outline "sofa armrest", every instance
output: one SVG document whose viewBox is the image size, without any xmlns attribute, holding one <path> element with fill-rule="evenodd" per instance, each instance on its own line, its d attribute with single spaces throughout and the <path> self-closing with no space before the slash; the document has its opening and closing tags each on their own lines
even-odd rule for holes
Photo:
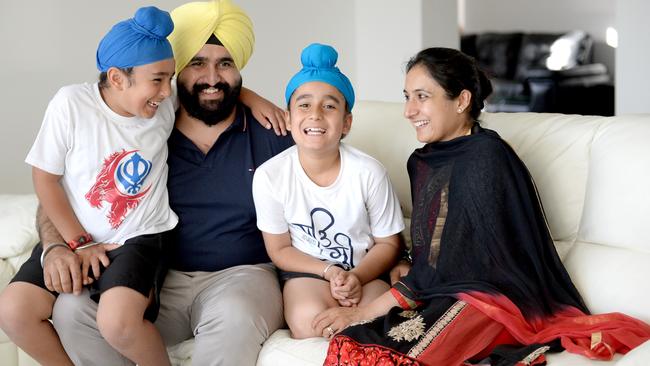
<svg viewBox="0 0 650 366">
<path fill-rule="evenodd" d="M 35 195 L 0 195 L 0 258 L 11 258 L 22 254 L 32 249 L 34 245 L 38 242 L 38 236 L 35 223 L 35 218 L 38 201 Z"/>
</svg>

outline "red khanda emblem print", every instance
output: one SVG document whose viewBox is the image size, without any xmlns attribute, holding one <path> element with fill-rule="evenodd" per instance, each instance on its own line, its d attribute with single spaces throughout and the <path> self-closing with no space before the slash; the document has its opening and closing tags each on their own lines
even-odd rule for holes
<svg viewBox="0 0 650 366">
<path fill-rule="evenodd" d="M 142 198 L 149 190 L 150 186 L 142 190 L 144 182 L 150 172 L 152 165 L 151 161 L 145 159 L 135 150 L 123 151 L 114 153 L 104 160 L 103 166 L 96 178 L 96 182 L 85 196 L 93 208 L 101 208 L 104 201 L 111 205 L 110 210 L 107 217 L 112 228 L 117 229 L 122 223 L 128 212 L 136 207 Z"/>
</svg>

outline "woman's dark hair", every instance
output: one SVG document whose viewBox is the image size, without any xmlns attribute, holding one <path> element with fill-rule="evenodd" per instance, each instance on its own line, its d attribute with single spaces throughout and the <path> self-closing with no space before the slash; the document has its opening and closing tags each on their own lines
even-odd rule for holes
<svg viewBox="0 0 650 366">
<path fill-rule="evenodd" d="M 422 50 L 407 62 L 406 71 L 410 71 L 414 67 L 420 65 L 424 66 L 430 75 L 446 92 L 448 98 L 452 99 L 458 97 L 462 90 L 466 89 L 472 94 L 469 113 L 472 119 L 476 121 L 484 107 L 484 100 L 489 96 L 492 91 L 492 87 L 491 83 L 484 72 L 479 67 L 475 59 L 455 49 L 436 47 Z"/>
<path fill-rule="evenodd" d="M 99 76 L 99 83 L 98 85 L 100 89 L 102 89 L 108 87 L 107 76 L 107 72 L 101 72 Z M 125 75 L 127 76 L 129 82 L 129 86 L 131 85 L 132 81 L 133 67 L 129 67 L 125 68 L 117 68 L 126 74 Z"/>
</svg>

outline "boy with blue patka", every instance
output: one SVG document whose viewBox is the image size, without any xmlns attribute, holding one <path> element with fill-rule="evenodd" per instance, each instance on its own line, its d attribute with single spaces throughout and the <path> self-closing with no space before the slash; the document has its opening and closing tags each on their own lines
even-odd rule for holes
<svg viewBox="0 0 650 366">
<path fill-rule="evenodd" d="M 253 181 L 253 192 L 259 228 L 263 233 L 265 244 L 270 257 L 279 269 L 283 288 L 285 317 L 294 338 L 321 336 L 329 337 L 338 330 L 330 328 L 318 335 L 311 325 L 314 317 L 326 309 L 339 306 L 354 306 L 369 302 L 389 288 L 388 284 L 377 278 L 393 266 L 399 250 L 399 234 L 404 228 L 402 213 L 385 168 L 375 159 L 340 141 L 350 131 L 355 97 L 350 80 L 335 66 L 339 55 L 331 46 L 313 43 L 303 50 L 301 57 L 303 68 L 288 83 L 285 95 L 288 106 L 289 129 L 296 145 L 275 156 L 257 169 Z"/>
<path fill-rule="evenodd" d="M 42 207 L 65 242 L 35 247 L 31 257 L 22 267 L 0 297 L 0 325 L 13 341 L 41 364 L 73 365 L 49 320 L 57 294 L 53 289 L 66 281 L 63 277 L 44 275 L 42 265 L 48 254 L 58 250 L 74 251 L 80 258 L 83 283 L 88 285 L 79 296 L 91 296 L 97 303 L 97 323 L 103 337 L 120 353 L 140 365 L 170 365 L 166 349 L 153 323 L 158 313 L 158 296 L 165 273 L 163 232 L 173 229 L 179 220 L 169 206 L 167 187 L 167 139 L 174 125 L 175 109 L 170 97 L 175 65 L 172 48 L 166 37 L 174 30 L 170 14 L 153 7 L 139 8 L 133 18 L 117 23 L 104 37 L 97 48 L 96 63 L 101 75 L 98 83 L 72 85 L 61 88 L 48 105 L 40 132 L 26 159 L 33 168 L 34 187 Z"/>
</svg>

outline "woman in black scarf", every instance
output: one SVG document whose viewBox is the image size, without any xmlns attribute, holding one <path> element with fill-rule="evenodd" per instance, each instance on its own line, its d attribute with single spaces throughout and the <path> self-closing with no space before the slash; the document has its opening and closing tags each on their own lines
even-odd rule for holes
<svg viewBox="0 0 650 366">
<path fill-rule="evenodd" d="M 408 165 L 413 203 L 411 228 L 413 265 L 409 273 L 373 303 L 363 307 L 331 309 L 317 316 L 313 325 L 316 331 L 327 336 L 339 331 L 331 340 L 325 365 L 458 365 L 474 363 L 497 365 L 545 364 L 544 352 L 565 350 L 592 358 L 610 359 L 616 351 L 623 353 L 650 338 L 650 328 L 647 324 L 621 314 L 591 315 L 556 253 L 534 185 L 525 166 L 510 146 L 493 131 L 481 127 L 478 121 L 485 98 L 493 91 L 490 82 L 473 59 L 456 50 L 444 48 L 431 48 L 422 51 L 408 62 L 405 84 L 405 116 L 416 129 L 418 140 L 426 144 L 411 155 Z"/>
</svg>

